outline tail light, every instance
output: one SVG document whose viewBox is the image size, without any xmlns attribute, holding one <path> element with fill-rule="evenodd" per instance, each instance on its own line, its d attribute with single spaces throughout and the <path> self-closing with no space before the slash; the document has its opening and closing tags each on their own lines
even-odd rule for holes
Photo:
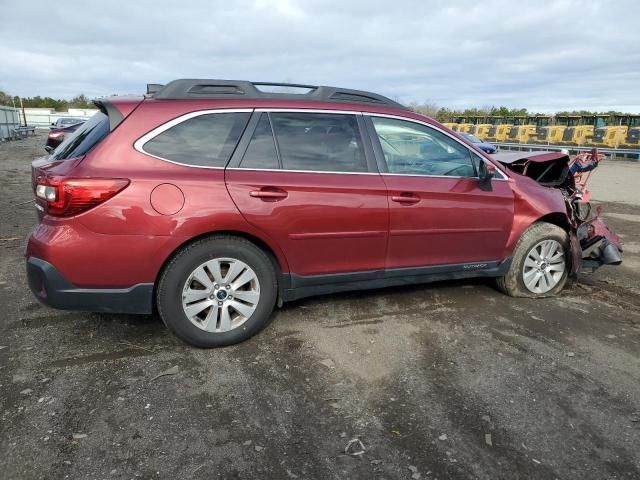
<svg viewBox="0 0 640 480">
<path fill-rule="evenodd" d="M 37 198 L 43 200 L 46 206 L 45 211 L 48 215 L 65 217 L 75 215 L 88 210 L 102 203 L 111 198 L 128 186 L 130 182 L 128 179 L 106 178 L 72 178 L 50 177 L 38 177 L 35 192 Z"/>
<path fill-rule="evenodd" d="M 48 139 L 55 140 L 64 138 L 65 133 L 63 132 L 52 132 L 48 134 Z"/>
</svg>

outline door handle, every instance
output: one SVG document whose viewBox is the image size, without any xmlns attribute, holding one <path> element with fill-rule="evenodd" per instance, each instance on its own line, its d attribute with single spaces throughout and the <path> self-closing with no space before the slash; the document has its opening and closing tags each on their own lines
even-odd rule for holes
<svg viewBox="0 0 640 480">
<path fill-rule="evenodd" d="M 286 191 L 278 189 L 269 189 L 263 188 L 263 189 L 252 191 L 250 192 L 250 196 L 254 198 L 259 198 L 265 201 L 275 201 L 284 199 L 288 197 L 288 193 Z"/>
<path fill-rule="evenodd" d="M 412 193 L 404 193 L 400 195 L 395 195 L 391 197 L 391 200 L 395 202 L 407 204 L 414 204 L 419 202 L 420 201 L 420 197 Z"/>
</svg>

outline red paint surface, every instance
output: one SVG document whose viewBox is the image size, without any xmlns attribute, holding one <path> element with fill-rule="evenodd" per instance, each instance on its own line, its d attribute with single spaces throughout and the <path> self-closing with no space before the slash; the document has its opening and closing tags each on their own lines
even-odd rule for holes
<svg viewBox="0 0 640 480">
<path fill-rule="evenodd" d="M 111 100 L 128 117 L 84 158 L 50 164 L 44 161 L 35 166 L 35 174 L 83 177 L 127 178 L 132 182 L 124 191 L 91 210 L 71 218 L 62 219 L 44 216 L 29 240 L 27 254 L 51 262 L 70 282 L 80 287 L 128 287 L 138 283 L 155 282 L 161 267 L 176 249 L 195 238 L 213 232 L 232 232 L 256 239 L 273 251 L 282 271 L 307 275 L 450 263 L 498 260 L 508 257 L 525 228 L 545 214 L 566 212 L 560 191 L 543 187 L 526 177 L 510 173 L 508 181 L 493 181 L 493 192 L 481 191 L 474 179 L 458 179 L 347 174 L 277 172 L 226 170 L 218 169 L 193 168 L 165 162 L 134 150 L 133 144 L 142 135 L 173 118 L 195 110 L 270 107 L 350 110 L 392 114 L 420 120 L 446 129 L 430 119 L 415 113 L 383 107 L 300 101 L 256 100 L 208 100 L 168 101 L 146 99 L 137 108 L 134 100 Z M 262 190 L 287 193 L 283 198 L 263 198 L 250 193 Z M 162 183 L 176 185 L 185 197 L 180 210 L 177 191 L 167 186 L 152 194 Z M 418 201 L 410 204 L 394 202 L 393 197 L 414 194 Z M 484 153 L 467 143 L 487 161 L 492 162 Z"/>
<path fill-rule="evenodd" d="M 390 201 L 390 232 L 386 267 L 391 268 L 498 260 L 504 257 L 504 249 L 511 227 L 514 209 L 513 195 L 509 183 L 505 181 L 492 181 L 493 191 L 482 191 L 476 179 L 383 175 L 391 196 L 411 193 L 420 200 L 416 203 L 407 204 Z"/>
<path fill-rule="evenodd" d="M 155 211 L 163 215 L 174 215 L 179 212 L 183 208 L 185 200 L 182 190 L 173 184 L 165 183 L 154 188 L 151 193 L 150 202 Z"/>
<path fill-rule="evenodd" d="M 384 268 L 388 225 L 387 192 L 380 175 L 273 172 L 238 170 L 227 170 L 226 178 L 229 192 L 248 223 L 261 230 L 284 250 L 292 272 L 301 275 L 307 275 L 380 269 Z M 264 187 L 280 189 L 289 193 L 287 197 L 279 201 L 265 201 L 251 196 L 250 192 Z"/>
</svg>

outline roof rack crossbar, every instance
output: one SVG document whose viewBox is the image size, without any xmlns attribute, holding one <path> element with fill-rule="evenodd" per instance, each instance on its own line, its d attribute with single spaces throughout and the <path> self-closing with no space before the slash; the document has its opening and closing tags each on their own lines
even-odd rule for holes
<svg viewBox="0 0 640 480">
<path fill-rule="evenodd" d="M 359 103 L 383 105 L 406 110 L 406 107 L 384 96 L 371 92 L 333 87 L 302 84 L 270 82 L 258 82 L 210 79 L 179 79 L 168 83 L 164 86 L 153 84 L 148 85 L 148 94 L 157 99 L 171 99 L 236 98 L 300 100 L 308 100 L 330 102 Z M 309 91 L 301 93 L 263 91 L 257 87 L 261 86 L 305 89 Z"/>
<path fill-rule="evenodd" d="M 315 85 L 300 84 L 292 83 L 269 82 L 251 82 L 255 86 L 273 86 L 288 87 L 306 89 L 315 89 L 319 87 Z"/>
</svg>

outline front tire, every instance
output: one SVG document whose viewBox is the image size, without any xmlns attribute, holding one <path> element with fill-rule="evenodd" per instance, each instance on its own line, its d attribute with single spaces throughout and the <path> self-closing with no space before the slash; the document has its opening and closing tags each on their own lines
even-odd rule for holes
<svg viewBox="0 0 640 480">
<path fill-rule="evenodd" d="M 555 225 L 542 222 L 538 222 L 530 226 L 522 235 L 515 247 L 511 266 L 506 275 L 497 279 L 497 286 L 502 292 L 514 297 L 527 297 L 532 298 L 553 296 L 560 292 L 566 284 L 570 267 L 569 260 L 569 238 L 566 231 Z"/>
<path fill-rule="evenodd" d="M 159 315 L 171 332 L 187 343 L 202 348 L 220 347 L 235 344 L 252 337 L 268 324 L 277 298 L 277 277 L 273 264 L 265 252 L 246 239 L 229 236 L 216 236 L 197 241 L 178 252 L 164 269 L 157 286 L 156 299 Z"/>
</svg>

